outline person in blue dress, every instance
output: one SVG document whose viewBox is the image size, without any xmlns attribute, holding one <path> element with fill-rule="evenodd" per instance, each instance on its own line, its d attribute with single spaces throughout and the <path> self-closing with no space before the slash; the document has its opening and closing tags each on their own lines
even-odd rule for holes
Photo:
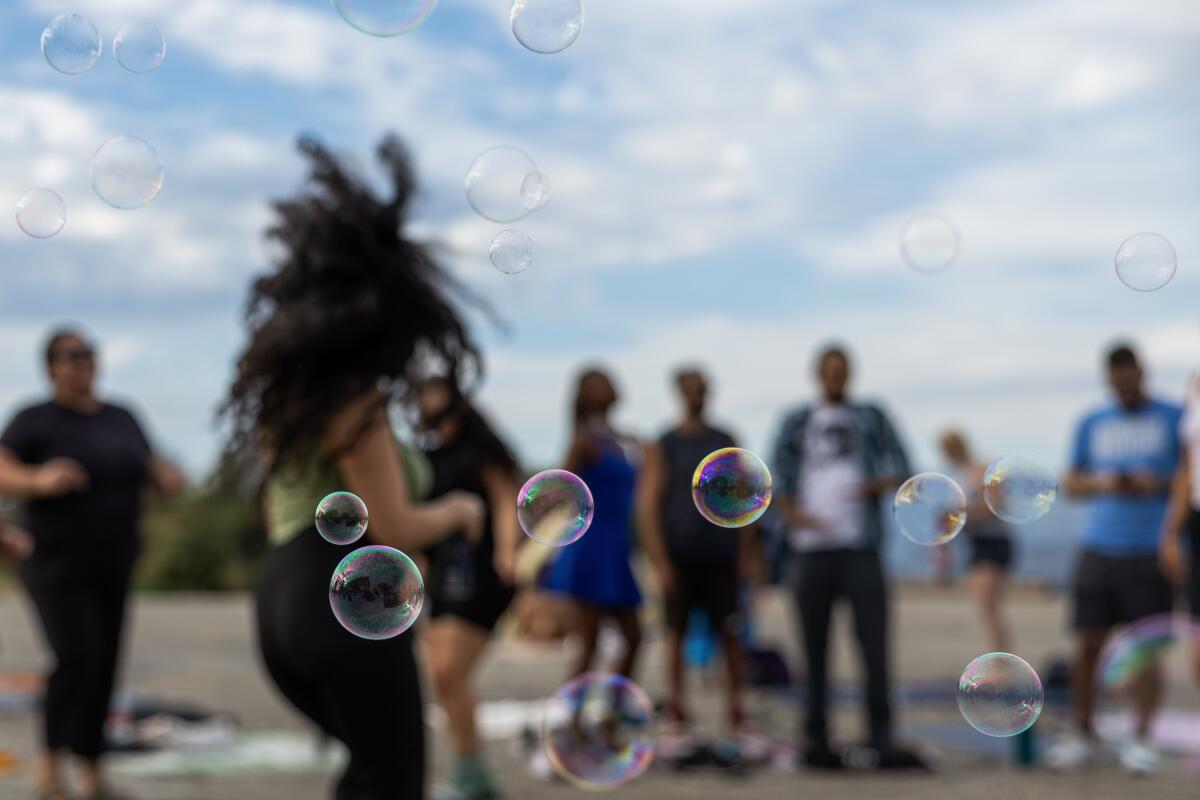
<svg viewBox="0 0 1200 800">
<path fill-rule="evenodd" d="M 572 665 L 572 678 L 588 671 L 595 657 L 600 627 L 605 620 L 614 620 L 624 640 L 624 651 L 616 672 L 629 678 L 633 672 L 641 636 L 638 614 L 641 596 L 630 565 L 636 465 L 640 458 L 640 447 L 636 440 L 615 431 L 608 416 L 620 397 L 607 373 L 595 368 L 585 370 L 579 378 L 573 408 L 573 436 L 564 467 L 579 476 L 592 491 L 595 509 L 591 526 L 581 539 L 562 549 L 548 573 L 544 589 L 570 597 L 575 607 L 574 626 L 582 647 Z"/>
</svg>

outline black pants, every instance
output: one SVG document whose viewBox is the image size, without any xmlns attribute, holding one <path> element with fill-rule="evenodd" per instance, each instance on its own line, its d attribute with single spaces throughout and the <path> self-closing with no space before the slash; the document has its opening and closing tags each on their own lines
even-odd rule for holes
<svg viewBox="0 0 1200 800">
<path fill-rule="evenodd" d="M 261 650 L 267 671 L 287 700 L 328 734 L 346 744 L 351 759 L 335 790 L 335 800 L 419 800 L 424 797 L 425 748 L 421 693 L 411 631 L 386 641 L 369 641 L 354 636 L 340 626 L 329 607 L 328 586 L 339 561 L 353 551 L 324 542 L 313 527 L 267 554 L 257 588 L 257 617 Z"/>
<path fill-rule="evenodd" d="M 55 657 L 54 667 L 47 680 L 43 706 L 45 747 L 51 751 L 69 751 L 85 759 L 97 759 L 104 750 L 104 726 L 113 689 L 119 657 L 127 596 L 133 562 L 129 560 L 90 559 L 72 554 L 39 555 L 21 566 L 20 574 L 42 624 L 44 636 Z"/>
<path fill-rule="evenodd" d="M 803 730 L 811 745 L 828 742 L 827 700 L 828 696 L 828 649 L 832 611 L 836 601 L 841 598 L 849 600 L 854 615 L 854 628 L 864 663 L 868 724 L 872 745 L 886 748 L 891 742 L 891 718 L 889 698 L 888 637 L 888 617 L 887 594 L 879 556 L 875 551 L 835 550 L 798 554 L 795 567 L 795 601 L 808 672 L 807 693 L 807 716 Z"/>
</svg>

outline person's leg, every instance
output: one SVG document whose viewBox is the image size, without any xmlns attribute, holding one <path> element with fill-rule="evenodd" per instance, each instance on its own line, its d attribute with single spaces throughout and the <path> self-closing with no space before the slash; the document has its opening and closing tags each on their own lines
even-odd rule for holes
<svg viewBox="0 0 1200 800">
<path fill-rule="evenodd" d="M 1084 735 L 1089 737 L 1093 736 L 1093 722 L 1095 698 L 1095 675 L 1100 655 L 1108 636 L 1108 629 L 1082 629 L 1077 632 L 1076 651 L 1071 673 L 1071 684 L 1072 706 L 1075 714 L 1076 724 Z"/>
<path fill-rule="evenodd" d="M 689 718 L 686 700 L 684 643 L 690 606 L 688 598 L 690 585 L 690 570 L 675 564 L 676 578 L 674 590 L 663 598 L 665 622 L 667 634 L 665 643 L 668 698 L 668 714 L 681 722 Z"/>
<path fill-rule="evenodd" d="M 878 553 L 874 551 L 847 553 L 847 566 L 843 574 L 843 590 L 848 594 L 853 610 L 855 631 L 860 649 L 866 681 L 866 707 L 871 745 L 881 750 L 891 747 L 890 669 L 889 660 L 889 615 L 886 586 Z"/>
<path fill-rule="evenodd" d="M 984 630 L 988 646 L 992 652 L 1009 652 L 1009 632 L 1001 610 L 1006 584 L 1006 573 L 998 565 L 987 561 L 979 561 L 972 567 L 968 577 L 968 585 Z"/>
<path fill-rule="evenodd" d="M 745 622 L 739 606 L 739 578 L 736 568 L 718 564 L 704 571 L 704 590 L 700 600 L 707 613 L 712 630 L 717 633 L 723 652 L 726 674 L 725 693 L 728 730 L 738 733 L 746 721 L 742 701 L 742 686 L 744 666 L 744 657 L 741 639 Z"/>
<path fill-rule="evenodd" d="M 94 599 L 98 615 L 101 648 L 92 667 L 89 694 L 81 709 L 82 728 L 71 748 L 82 760 L 79 791 L 86 798 L 99 792 L 103 785 L 101 758 L 104 747 L 104 727 L 110 705 L 118 668 L 132 564 L 106 568 L 106 573 L 98 577 Z"/>
<path fill-rule="evenodd" d="M 618 674 L 633 679 L 641 642 L 641 628 L 637 608 L 632 609 L 625 609 L 615 612 L 614 616 L 624 641 L 624 648 L 617 670 Z"/>
<path fill-rule="evenodd" d="M 794 593 L 796 609 L 807 671 L 805 734 L 810 749 L 828 749 L 828 724 L 826 710 L 828 683 L 828 640 L 833 605 L 836 595 L 836 584 L 832 579 L 833 554 L 810 553 L 798 555 L 794 574 L 796 582 Z"/>
<path fill-rule="evenodd" d="M 575 632 L 579 638 L 579 650 L 571 669 L 570 677 L 576 677 L 585 673 L 589 670 L 594 658 L 596 651 L 602 614 L 599 609 L 589 604 L 581 602 L 575 602 L 573 610 Z"/>
</svg>

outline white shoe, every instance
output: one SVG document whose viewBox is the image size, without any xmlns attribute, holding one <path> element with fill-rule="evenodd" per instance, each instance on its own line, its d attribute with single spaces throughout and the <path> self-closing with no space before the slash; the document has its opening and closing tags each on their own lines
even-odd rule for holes
<svg viewBox="0 0 1200 800">
<path fill-rule="evenodd" d="M 1051 770 L 1066 771 L 1079 770 L 1091 763 L 1097 754 L 1097 746 L 1095 741 L 1078 733 L 1073 733 L 1061 738 L 1052 745 L 1046 754 L 1045 763 Z"/>
<path fill-rule="evenodd" d="M 1148 743 L 1145 739 L 1131 739 L 1121 743 L 1118 747 L 1118 760 L 1123 769 L 1134 775 L 1141 776 L 1148 775 L 1158 771 L 1160 763 L 1160 756 Z"/>
</svg>

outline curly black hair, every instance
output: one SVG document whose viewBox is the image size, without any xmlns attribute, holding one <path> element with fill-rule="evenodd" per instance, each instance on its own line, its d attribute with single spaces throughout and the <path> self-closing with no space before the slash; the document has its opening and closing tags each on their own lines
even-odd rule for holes
<svg viewBox="0 0 1200 800">
<path fill-rule="evenodd" d="M 377 158 L 389 177 L 393 194 L 386 200 L 314 138 L 302 137 L 297 146 L 310 164 L 309 185 L 294 197 L 273 203 L 276 219 L 266 235 L 284 247 L 272 270 L 253 281 L 246 312 L 250 338 L 237 363 L 236 377 L 220 413 L 230 424 L 229 454 L 266 453 L 272 470 L 318 447 L 332 418 L 349 404 L 378 388 L 385 403 L 400 398 L 429 372 L 430 364 L 459 381 L 467 373 L 478 377 L 482 370 L 481 356 L 446 289 L 463 292 L 437 262 L 427 246 L 407 239 L 403 232 L 407 209 L 416 189 L 409 154 L 397 138 L 388 135 L 377 148 Z M 355 437 L 338 445 L 339 450 L 352 447 L 374 418 L 365 417 Z"/>
</svg>

